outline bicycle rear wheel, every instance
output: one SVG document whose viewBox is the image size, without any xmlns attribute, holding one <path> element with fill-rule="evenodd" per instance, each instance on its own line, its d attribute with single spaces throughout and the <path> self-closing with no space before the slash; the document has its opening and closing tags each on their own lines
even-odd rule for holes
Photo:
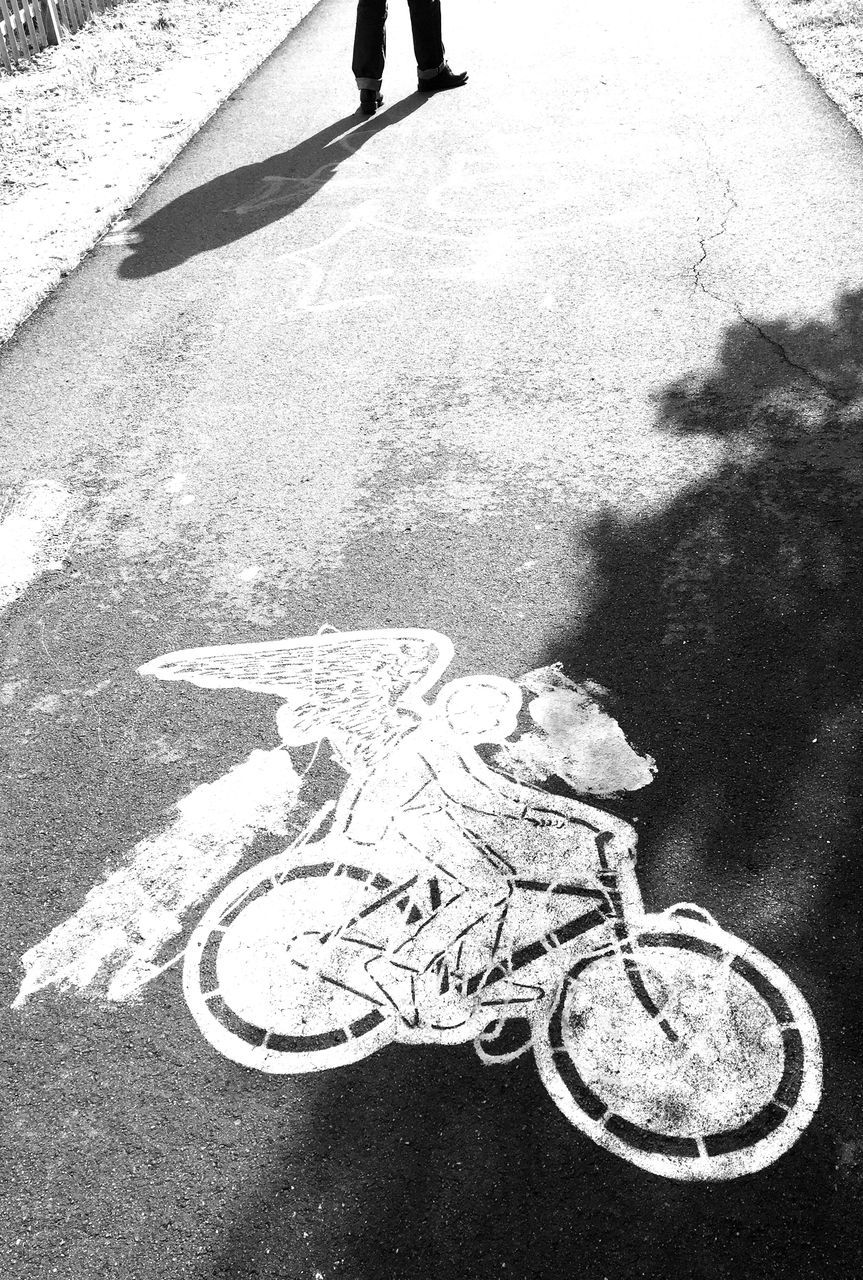
<svg viewBox="0 0 863 1280">
<path fill-rule="evenodd" d="M 373 869 L 326 860 L 291 867 L 278 855 L 262 863 L 234 881 L 214 900 L 190 939 L 184 961 L 183 984 L 187 1004 L 202 1034 L 221 1054 L 242 1065 L 270 1073 L 306 1073 L 356 1062 L 394 1038 L 395 1019 L 363 969 L 363 963 L 373 952 L 340 936 L 339 930 L 386 895 L 392 883 Z"/>
<path fill-rule="evenodd" d="M 727 1179 L 763 1169 L 790 1148 L 814 1115 L 821 1093 L 821 1049 L 815 1021 L 801 993 L 779 968 L 753 948 L 712 924 L 666 914 L 647 918 L 631 943 L 646 997 L 640 1001 L 618 953 L 584 959 L 569 972 L 543 1033 L 535 1034 L 537 1065 L 549 1093 L 563 1114 L 604 1148 L 655 1174 L 683 1180 Z"/>
</svg>

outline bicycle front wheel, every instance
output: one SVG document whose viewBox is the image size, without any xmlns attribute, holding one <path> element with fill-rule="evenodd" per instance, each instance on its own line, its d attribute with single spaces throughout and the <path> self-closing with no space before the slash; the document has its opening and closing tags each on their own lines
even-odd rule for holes
<svg viewBox="0 0 863 1280">
<path fill-rule="evenodd" d="M 220 1053 L 239 1064 L 269 1073 L 303 1073 L 345 1065 L 362 1059 L 394 1037 L 394 1016 L 364 971 L 363 962 L 371 952 L 340 934 L 348 922 L 363 915 L 391 890 L 391 882 L 371 868 L 325 860 L 292 866 L 276 855 L 230 883 L 214 901 L 190 938 L 185 957 L 183 981 L 186 1002 L 201 1032 Z"/>
<path fill-rule="evenodd" d="M 551 1097 L 566 1116 L 604 1148 L 655 1174 L 683 1180 L 726 1179 L 752 1173 L 769 1165 L 793 1145 L 817 1108 L 821 1090 L 821 1049 L 816 1024 L 803 995 L 779 968 L 753 948 L 711 923 L 668 914 L 647 918 L 632 942 L 632 956 L 639 974 L 634 984 L 619 952 L 583 960 L 570 971 L 552 1011 L 545 1034 L 534 1037 L 538 1068 Z"/>
</svg>

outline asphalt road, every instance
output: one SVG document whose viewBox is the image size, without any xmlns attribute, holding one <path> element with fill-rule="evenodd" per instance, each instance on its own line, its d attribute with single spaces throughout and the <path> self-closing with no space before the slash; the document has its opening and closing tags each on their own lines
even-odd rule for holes
<svg viewBox="0 0 863 1280">
<path fill-rule="evenodd" d="M 405 6 L 393 4 L 384 111 L 363 122 L 349 72 L 353 5 L 326 0 L 302 24 L 0 356 L 2 475 L 12 497 L 50 481 L 68 495 L 75 533 L 62 567 L 32 576 L 0 616 L 7 767 L 2 939 L 4 1276 L 18 1277 L 279 1277 L 302 1280 L 432 1277 L 830 1277 L 861 1264 L 860 892 L 861 593 L 863 146 L 746 0 L 548 1 L 480 0 L 445 7 L 447 54 L 469 85 L 427 100 L 415 93 Z M 453 639 L 455 676 L 481 670 L 509 677 L 553 660 L 610 688 L 621 725 L 658 762 L 658 779 L 624 806 L 640 822 L 642 886 L 651 907 L 693 899 L 777 961 L 804 991 L 820 1024 L 826 1061 L 824 1102 L 802 1140 L 771 1169 L 736 1182 L 692 1187 L 648 1176 L 592 1145 L 555 1112 L 529 1060 L 491 1071 L 465 1048 L 389 1048 L 353 1068 L 307 1078 L 264 1077 L 223 1060 L 197 1035 L 172 968 L 130 1003 L 49 985 L 12 1011 L 26 952 L 79 909 L 89 889 L 171 821 L 175 803 L 277 741 L 268 698 L 145 682 L 136 667 L 170 649 L 307 635 L 320 628 L 433 627 Z M 264 833 L 251 856 L 275 852 L 281 841 Z"/>
</svg>

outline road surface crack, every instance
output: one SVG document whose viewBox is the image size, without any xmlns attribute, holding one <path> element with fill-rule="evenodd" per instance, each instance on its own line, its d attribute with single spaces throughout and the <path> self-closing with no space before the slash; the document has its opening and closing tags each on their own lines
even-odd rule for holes
<svg viewBox="0 0 863 1280">
<path fill-rule="evenodd" d="M 736 301 L 712 290 L 704 282 L 704 275 L 709 254 L 708 246 L 726 234 L 731 216 L 739 206 L 732 192 L 730 181 L 725 180 L 725 208 L 719 228 L 710 235 L 698 236 L 701 255 L 691 268 L 694 278 L 694 287 L 708 297 L 732 309 L 740 321 L 760 337 L 781 359 L 788 367 L 799 373 L 834 402 L 843 403 L 848 399 L 807 367 L 794 360 L 782 344 L 755 321 L 746 315 Z"/>
<path fill-rule="evenodd" d="M 726 179 L 724 192 L 726 204 L 719 229 L 710 235 L 698 237 L 702 256 L 693 264 L 692 269 L 695 281 L 695 288 L 709 296 L 716 298 L 714 294 L 707 288 L 702 279 L 703 269 L 708 257 L 708 246 L 711 242 L 724 236 L 727 230 L 729 219 L 738 206 L 732 192 L 730 182 Z"/>
</svg>

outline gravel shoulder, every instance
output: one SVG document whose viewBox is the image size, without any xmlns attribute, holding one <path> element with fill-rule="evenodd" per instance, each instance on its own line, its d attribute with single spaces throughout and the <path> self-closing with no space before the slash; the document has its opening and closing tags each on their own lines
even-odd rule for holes
<svg viewBox="0 0 863 1280">
<path fill-rule="evenodd" d="M 0 74 L 0 213 L 5 233 L 0 240 L 0 343 L 8 339 L 19 325 L 171 161 L 231 92 L 247 78 L 317 3 L 312 0 L 158 0 L 123 0 L 56 48 L 48 49 L 13 75 Z"/>
</svg>

